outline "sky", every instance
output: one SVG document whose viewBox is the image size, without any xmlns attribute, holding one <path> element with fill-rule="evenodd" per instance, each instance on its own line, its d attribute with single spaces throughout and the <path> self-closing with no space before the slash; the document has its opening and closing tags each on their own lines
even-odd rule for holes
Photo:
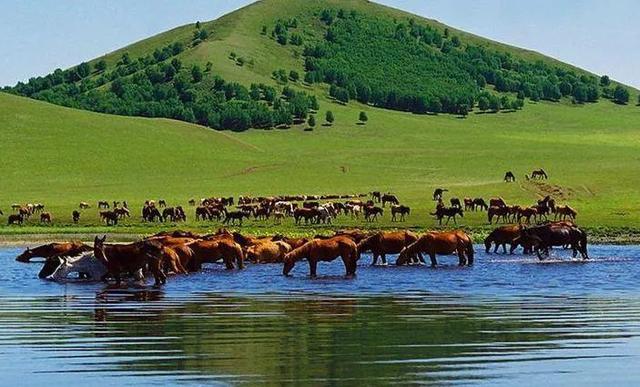
<svg viewBox="0 0 640 387">
<path fill-rule="evenodd" d="M 171 28 L 199 20 L 211 20 L 254 1 L 251 0 L 109 0 L 0 0 L 0 46 L 3 52 L 0 58 L 0 86 L 11 85 L 37 75 L 44 75 L 58 68 L 67 68 Z M 535 50 L 599 74 L 607 74 L 619 81 L 640 88 L 640 30 L 637 26 L 640 19 L 640 0 L 530 0 L 526 1 L 498 0 L 376 0 L 381 3 L 440 21 L 453 27 L 508 44 Z"/>
</svg>

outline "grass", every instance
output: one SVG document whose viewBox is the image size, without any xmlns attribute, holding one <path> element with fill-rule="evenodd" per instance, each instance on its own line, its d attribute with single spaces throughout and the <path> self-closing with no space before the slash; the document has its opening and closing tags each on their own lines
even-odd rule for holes
<svg viewBox="0 0 640 387">
<path fill-rule="evenodd" d="M 395 192 L 414 211 L 405 224 L 391 223 L 389 214 L 372 227 L 433 228 L 431 192 L 438 186 L 450 189 L 448 197 L 504 197 L 509 203 L 528 204 L 551 192 L 561 204 L 569 204 L 579 211 L 578 222 L 601 235 L 627 235 L 621 239 L 634 239 L 639 218 L 640 148 L 640 108 L 634 105 L 620 106 L 607 101 L 581 106 L 564 103 L 528 103 L 520 113 L 471 114 L 465 119 L 449 115 L 425 116 L 377 109 L 351 102 L 345 106 L 329 100 L 326 87 L 295 84 L 297 88 L 318 95 L 322 109 L 317 114 L 318 127 L 307 132 L 304 125 L 287 130 L 249 131 L 242 133 L 219 132 L 173 120 L 120 117 L 75 110 L 0 93 L 0 125 L 3 135 L 0 205 L 6 216 L 0 218 L 0 234 L 94 233 L 107 231 L 145 235 L 170 226 L 141 224 L 138 214 L 143 200 L 165 198 L 170 205 L 186 204 L 189 199 L 217 195 L 248 195 L 358 193 L 376 190 Z M 202 26 L 213 31 L 211 39 L 179 55 L 184 64 L 213 62 L 214 72 L 230 82 L 275 84 L 270 73 L 281 68 L 302 72 L 302 59 L 296 56 L 291 46 L 283 47 L 259 33 L 263 24 L 270 28 L 285 8 L 291 14 L 344 5 L 342 0 L 311 0 L 303 2 L 272 0 L 257 3 Z M 95 205 L 97 200 L 128 200 L 134 216 L 117 227 L 107 228 L 99 222 L 96 207 L 83 212 L 79 226 L 70 224 L 71 211 L 83 200 Z M 194 25 L 183 26 L 129 46 L 104 57 L 111 66 L 126 51 L 136 58 L 177 40 L 190 41 Z M 39 226 L 34 219 L 23 227 L 6 226 L 6 217 L 12 203 L 43 202 L 54 217 L 53 226 Z M 280 232 L 311 234 L 324 229 L 315 227 L 295 227 L 289 219 L 282 227 L 252 220 L 243 228 L 255 233 Z M 359 0 L 350 2 L 349 7 L 402 18 L 409 14 Z M 488 229 L 484 213 L 466 213 L 461 225 L 482 233 Z M 556 61 L 538 54 L 482 39 L 481 43 L 532 59 Z M 545 184 L 523 181 L 524 174 L 542 166 L 552 176 Z M 193 209 L 188 209 L 189 223 L 180 227 L 203 231 L 219 228 L 219 224 L 193 222 Z M 515 185 L 501 182 L 506 170 L 514 170 L 519 180 Z M 231 51 L 256 64 L 240 66 L 228 58 Z M 326 110 L 333 110 L 337 121 L 333 126 L 322 126 Z M 361 223 L 340 217 L 333 227 L 365 226 Z M 365 125 L 358 125 L 359 111 L 366 111 L 370 121 Z M 466 34 L 466 38 L 481 42 L 481 38 Z M 632 101 L 637 101 L 637 90 L 632 90 Z M 315 30 L 302 24 L 301 31 Z"/>
</svg>

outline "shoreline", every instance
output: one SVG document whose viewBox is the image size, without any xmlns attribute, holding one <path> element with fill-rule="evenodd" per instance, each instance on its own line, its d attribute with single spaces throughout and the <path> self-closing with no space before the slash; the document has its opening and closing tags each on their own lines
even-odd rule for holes
<svg viewBox="0 0 640 387">
<path fill-rule="evenodd" d="M 116 242 L 132 242 L 162 231 L 184 230 L 203 234 L 217 231 L 217 230 L 176 226 L 174 227 L 143 229 L 132 230 L 128 232 L 124 230 L 106 230 L 102 228 L 97 228 L 92 231 L 79 231 L 71 229 L 59 228 L 42 232 L 34 232 L 30 231 L 5 233 L 0 230 L 0 246 L 9 246 L 39 244 L 54 242 L 78 240 L 91 243 L 96 235 L 106 235 L 109 240 Z M 589 244 L 612 245 L 640 245 L 640 228 L 624 227 L 582 227 L 588 233 Z M 334 230 L 350 228 L 352 227 L 326 227 L 322 226 L 315 228 L 254 228 L 250 227 L 242 228 L 230 228 L 230 230 L 253 235 L 266 235 L 281 234 L 289 236 L 313 236 L 319 234 L 330 235 Z M 498 226 L 483 225 L 467 227 L 463 226 L 458 228 L 470 234 L 475 243 L 481 243 L 488 234 Z M 372 227 L 360 228 L 364 231 L 386 231 L 406 229 L 416 232 L 425 232 L 425 228 L 413 226 L 405 227 Z M 454 227 L 434 228 L 428 229 L 436 231 L 455 229 Z M 18 228 L 11 231 L 20 231 Z"/>
</svg>

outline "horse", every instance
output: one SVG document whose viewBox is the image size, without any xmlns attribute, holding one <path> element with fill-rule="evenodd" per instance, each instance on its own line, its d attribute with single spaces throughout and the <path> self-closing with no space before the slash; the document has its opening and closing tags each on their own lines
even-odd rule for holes
<svg viewBox="0 0 640 387">
<path fill-rule="evenodd" d="M 391 208 L 392 222 L 396 222 L 397 220 L 397 216 L 399 213 L 400 217 L 400 221 L 405 221 L 405 217 L 406 215 L 410 215 L 410 207 L 402 205 L 393 205 Z"/>
<path fill-rule="evenodd" d="M 156 244 L 151 241 L 145 241 L 122 245 L 118 244 L 114 245 L 108 245 L 104 243 L 106 239 L 106 234 L 103 238 L 95 237 L 94 242 L 94 256 L 107 267 L 107 274 L 101 278 L 106 282 L 108 274 L 116 280 L 116 286 L 121 286 L 121 273 L 135 273 L 140 271 L 147 266 L 154 277 L 156 286 L 166 283 L 166 276 L 162 271 L 161 245 Z"/>
<path fill-rule="evenodd" d="M 240 245 L 227 236 L 217 238 L 206 240 L 199 240 L 186 244 L 193 252 L 193 262 L 191 266 L 194 271 L 200 270 L 203 263 L 214 263 L 222 259 L 227 270 L 234 270 L 234 261 L 237 266 L 237 269 L 240 270 L 244 268 L 244 254 Z"/>
<path fill-rule="evenodd" d="M 360 241 L 357 246 L 358 248 L 358 258 L 364 252 L 370 251 L 373 256 L 372 266 L 376 265 L 379 257 L 381 257 L 382 263 L 383 265 L 387 265 L 386 254 L 398 254 L 407 246 L 415 242 L 419 238 L 416 234 L 410 231 L 398 231 L 396 232 L 379 232 Z M 421 261 L 424 262 L 424 260 L 420 254 L 419 256 Z"/>
<path fill-rule="evenodd" d="M 285 218 L 285 214 L 279 210 L 275 210 L 272 215 L 273 215 L 274 223 L 276 225 L 281 225 L 284 218 Z"/>
<path fill-rule="evenodd" d="M 286 254 L 284 258 L 283 275 L 288 276 L 295 265 L 295 263 L 306 258 L 309 264 L 311 278 L 317 277 L 317 265 L 319 261 L 330 262 L 341 256 L 345 267 L 347 276 L 354 276 L 356 272 L 358 256 L 356 243 L 350 238 L 343 236 L 338 236 L 325 240 L 315 239 L 297 248 Z"/>
<path fill-rule="evenodd" d="M 554 220 L 561 219 L 566 221 L 567 217 L 572 220 L 575 220 L 577 216 L 577 212 L 574 209 L 567 205 L 563 205 L 565 206 L 556 206 L 555 209 Z"/>
<path fill-rule="evenodd" d="M 110 207 L 108 201 L 98 201 L 98 208 L 103 209 L 109 209 Z"/>
<path fill-rule="evenodd" d="M 497 253 L 500 246 L 503 248 L 503 253 L 507 253 L 506 245 L 510 243 L 510 253 L 512 255 L 519 242 L 521 230 L 523 226 L 519 225 L 509 225 L 507 226 L 503 226 L 495 229 L 485 238 L 484 242 L 487 254 L 489 255 L 492 244 L 495 244 L 494 253 Z"/>
<path fill-rule="evenodd" d="M 365 206 L 364 209 L 364 217 L 367 222 L 372 222 L 377 220 L 378 215 L 383 216 L 383 210 L 381 207 L 373 206 Z"/>
<path fill-rule="evenodd" d="M 499 197 L 497 198 L 491 198 L 489 201 L 489 207 L 507 207 L 507 205 L 503 198 Z"/>
<path fill-rule="evenodd" d="M 481 211 L 486 210 L 484 211 L 488 210 L 489 207 L 483 198 L 476 198 L 474 199 L 473 200 L 473 210 L 476 211 L 478 207 Z"/>
<path fill-rule="evenodd" d="M 387 193 L 387 194 L 382 195 L 381 199 L 382 207 L 385 207 L 387 203 L 391 203 L 393 205 L 399 205 L 399 200 L 396 195 L 391 194 Z"/>
<path fill-rule="evenodd" d="M 509 209 L 505 206 L 490 206 L 487 213 L 488 219 L 489 224 L 492 224 L 493 217 L 497 217 L 496 222 L 497 224 L 501 217 L 502 218 L 504 223 L 507 223 L 508 219 Z"/>
<path fill-rule="evenodd" d="M 182 220 L 186 220 L 186 216 L 181 206 L 174 207 L 166 208 L 162 211 L 162 216 L 165 221 L 168 219 L 172 222 L 180 221 Z"/>
<path fill-rule="evenodd" d="M 286 254 L 292 250 L 290 245 L 283 241 L 265 241 L 248 247 L 246 251 L 246 259 L 256 263 L 282 263 Z"/>
<path fill-rule="evenodd" d="M 507 173 L 506 171 L 504 178 L 504 182 L 515 182 L 516 180 L 516 178 L 512 171 L 508 171 Z"/>
<path fill-rule="evenodd" d="M 475 211 L 474 203 L 473 199 L 469 198 L 470 197 L 465 197 L 463 200 L 464 206 L 464 210 L 467 211 Z"/>
<path fill-rule="evenodd" d="M 236 219 L 238 221 L 240 226 L 242 226 L 243 218 L 251 219 L 250 218 L 251 213 L 244 211 L 240 210 L 238 211 L 234 211 L 226 212 L 225 214 L 225 218 L 223 222 L 225 224 L 230 224 L 228 223 L 235 224 Z"/>
<path fill-rule="evenodd" d="M 196 204 L 196 200 L 192 198 L 190 200 L 189 198 L 188 204 L 191 206 L 195 206 Z"/>
<path fill-rule="evenodd" d="M 90 207 L 89 203 L 85 202 L 80 202 L 79 205 L 79 209 L 86 209 L 90 208 Z"/>
<path fill-rule="evenodd" d="M 528 207 L 530 208 L 519 209 L 517 216 L 517 219 L 518 223 L 521 223 L 522 218 L 526 218 L 526 223 L 529 224 L 531 220 L 532 216 L 533 217 L 535 221 L 535 218 L 538 213 L 537 209 L 533 207 Z"/>
<path fill-rule="evenodd" d="M 415 242 L 406 247 L 401 252 L 395 264 L 402 265 L 408 263 L 411 258 L 420 253 L 425 253 L 430 256 L 431 266 L 435 268 L 438 265 L 436 255 L 449 255 L 457 252 L 459 259 L 459 266 L 472 265 L 474 261 L 474 253 L 472 240 L 467 234 L 462 231 L 451 231 L 447 232 L 430 232 L 423 235 Z"/>
<path fill-rule="evenodd" d="M 72 213 L 72 217 L 73 223 L 77 224 L 80 218 L 80 212 L 76 210 L 75 209 Z"/>
<path fill-rule="evenodd" d="M 158 207 L 163 208 L 163 207 L 167 207 L 166 201 L 163 199 L 159 199 L 158 202 Z"/>
<path fill-rule="evenodd" d="M 294 210 L 293 218 L 294 218 L 296 226 L 300 224 L 300 219 L 304 219 L 305 224 L 311 223 L 315 223 L 319 214 L 318 208 L 298 208 Z"/>
<path fill-rule="evenodd" d="M 571 246 L 574 259 L 579 252 L 584 260 L 588 259 L 587 244 L 587 235 L 584 231 L 577 227 L 565 224 L 553 223 L 532 227 L 523 227 L 521 231 L 521 238 L 532 246 L 537 255 L 540 260 L 549 255 L 550 248 L 556 246 Z"/>
<path fill-rule="evenodd" d="M 142 217 L 144 221 L 153 222 L 157 219 L 159 221 L 163 221 L 163 218 L 160 212 L 155 206 L 156 205 L 149 202 L 149 204 L 145 205 L 142 210 Z"/>
<path fill-rule="evenodd" d="M 448 189 L 438 188 L 434 190 L 433 197 L 433 201 L 438 201 L 442 199 L 444 192 L 448 192 Z"/>
<path fill-rule="evenodd" d="M 458 208 L 462 208 L 462 206 L 459 198 L 454 198 L 456 197 L 450 199 L 450 201 L 451 207 Z"/>
<path fill-rule="evenodd" d="M 48 212 L 44 212 L 40 214 L 40 222 L 42 223 L 46 223 L 51 224 L 52 220 L 52 217 L 50 213 Z"/>
<path fill-rule="evenodd" d="M 537 170 L 534 170 L 531 175 L 531 179 L 546 180 L 548 179 L 548 176 L 546 172 L 541 168 Z"/>
<path fill-rule="evenodd" d="M 99 214 L 102 221 L 105 221 L 108 226 L 111 225 L 115 226 L 118 222 L 119 217 L 117 213 L 113 211 L 101 211 Z"/>
<path fill-rule="evenodd" d="M 16 257 L 16 261 L 24 263 L 28 263 L 33 258 L 39 257 L 47 259 L 52 257 L 67 256 L 75 256 L 93 249 L 89 246 L 80 242 L 69 242 L 65 243 L 51 243 L 32 248 L 28 248 L 22 253 Z"/>
<path fill-rule="evenodd" d="M 373 191 L 369 193 L 371 194 L 370 195 L 371 199 L 379 203 L 381 202 L 381 199 L 382 195 L 380 191 Z"/>
<path fill-rule="evenodd" d="M 12 214 L 8 216 L 8 225 L 22 225 L 24 220 L 24 219 L 23 215 L 19 214 Z"/>
<path fill-rule="evenodd" d="M 58 282 L 67 281 L 71 273 L 77 273 L 79 279 L 91 281 L 99 281 L 108 273 L 105 265 L 95 257 L 93 251 L 87 251 L 79 255 L 67 256 L 63 256 L 52 258 L 50 262 L 47 262 L 39 274 L 39 277 Z"/>
<path fill-rule="evenodd" d="M 440 207 L 436 209 L 436 212 L 430 214 L 436 217 L 440 225 L 442 225 L 442 220 L 446 215 L 447 219 L 445 226 L 452 218 L 455 224 L 457 224 L 456 217 L 458 214 L 460 217 L 464 217 L 463 210 L 458 207 Z"/>
<path fill-rule="evenodd" d="M 130 213 L 128 209 L 123 207 L 121 208 L 114 208 L 113 212 L 120 218 L 130 217 Z"/>
<path fill-rule="evenodd" d="M 210 213 L 208 207 L 204 206 L 198 206 L 195 211 L 196 220 L 205 220 L 210 219 Z"/>
</svg>

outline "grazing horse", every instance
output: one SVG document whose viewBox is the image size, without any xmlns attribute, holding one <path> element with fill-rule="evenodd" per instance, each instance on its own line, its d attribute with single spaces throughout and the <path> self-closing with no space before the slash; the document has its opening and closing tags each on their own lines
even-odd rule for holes
<svg viewBox="0 0 640 387">
<path fill-rule="evenodd" d="M 196 220 L 205 220 L 210 219 L 210 213 L 208 207 L 204 206 L 198 206 L 195 211 Z"/>
<path fill-rule="evenodd" d="M 248 247 L 246 251 L 246 259 L 247 259 L 255 263 L 282 263 L 284 260 L 284 256 L 292 250 L 290 245 L 283 241 L 265 241 Z"/>
<path fill-rule="evenodd" d="M 236 220 L 238 221 L 240 226 L 242 226 L 243 218 L 251 219 L 250 218 L 251 213 L 244 211 L 240 210 L 238 211 L 227 211 L 225 214 L 225 218 L 223 222 L 225 224 L 235 224 Z"/>
<path fill-rule="evenodd" d="M 578 227 L 566 224 L 556 223 L 547 224 L 533 227 L 523 227 L 521 231 L 521 238 L 532 246 L 540 260 L 549 255 L 550 248 L 556 246 L 571 246 L 575 258 L 579 252 L 583 259 L 588 259 L 587 244 L 587 234 Z"/>
<path fill-rule="evenodd" d="M 119 217 L 117 213 L 113 211 L 102 211 L 99 213 L 102 221 L 105 221 L 107 225 L 117 225 Z"/>
<path fill-rule="evenodd" d="M 116 208 L 112 211 L 121 219 L 126 217 L 130 217 L 130 213 L 128 209 L 123 207 L 121 208 Z"/>
<path fill-rule="evenodd" d="M 405 221 L 405 216 L 410 215 L 410 207 L 402 205 L 393 205 L 391 208 L 392 222 L 396 222 L 397 220 L 397 216 L 399 213 L 400 217 L 399 221 Z"/>
<path fill-rule="evenodd" d="M 22 225 L 24 220 L 23 215 L 19 214 L 12 214 L 8 216 L 8 225 L 14 225 L 12 224 L 18 225 Z"/>
<path fill-rule="evenodd" d="M 455 224 L 457 224 L 456 217 L 458 214 L 460 217 L 464 217 L 462 208 L 456 207 L 438 207 L 434 213 L 431 213 L 431 215 L 435 216 L 439 223 L 439 225 L 442 225 L 442 219 L 447 216 L 447 220 L 445 223 L 446 226 L 452 218 Z"/>
<path fill-rule="evenodd" d="M 508 171 L 507 173 L 506 171 L 504 178 L 504 182 L 515 182 L 516 180 L 516 178 L 512 171 Z"/>
<path fill-rule="evenodd" d="M 110 207 L 108 201 L 98 201 L 98 208 L 103 209 L 109 209 Z"/>
<path fill-rule="evenodd" d="M 475 212 L 478 208 L 482 211 L 484 211 L 488 210 L 489 207 L 483 198 L 477 198 L 473 199 L 473 209 Z"/>
<path fill-rule="evenodd" d="M 373 191 L 369 193 L 371 194 L 370 195 L 371 199 L 375 201 L 376 202 L 380 203 L 381 201 L 381 196 L 382 196 L 381 192 L 377 191 Z"/>
<path fill-rule="evenodd" d="M 473 211 L 475 210 L 474 203 L 473 199 L 469 198 L 470 197 L 466 197 L 463 199 L 464 205 L 464 210 L 467 211 Z"/>
<path fill-rule="evenodd" d="M 381 200 L 382 206 L 385 207 L 386 205 L 386 203 L 390 203 L 393 205 L 399 205 L 399 201 L 396 195 L 391 194 L 387 193 L 387 194 L 382 195 Z"/>
<path fill-rule="evenodd" d="M 76 210 L 75 209 L 72 213 L 72 217 L 73 223 L 77 224 L 80 218 L 80 212 Z"/>
<path fill-rule="evenodd" d="M 188 201 L 188 204 L 191 206 L 195 206 L 196 204 L 196 200 L 192 198 Z"/>
<path fill-rule="evenodd" d="M 168 218 L 171 222 L 182 221 L 186 221 L 186 216 L 182 207 L 179 206 L 175 207 L 165 208 L 162 213 L 162 216 L 165 222 Z"/>
<path fill-rule="evenodd" d="M 400 231 L 396 232 L 379 232 L 362 240 L 358 244 L 358 259 L 362 253 L 370 251 L 373 256 L 372 266 L 377 264 L 378 258 L 381 257 L 383 265 L 387 265 L 386 254 L 398 254 L 407 246 L 415 242 L 419 238 L 416 234 L 410 231 Z M 420 254 L 420 259 L 423 263 L 424 260 Z"/>
<path fill-rule="evenodd" d="M 532 179 L 537 180 L 535 179 L 542 180 L 547 180 L 548 178 L 548 176 L 546 172 L 541 168 L 537 170 L 532 171 L 531 178 Z"/>
<path fill-rule="evenodd" d="M 294 210 L 293 218 L 294 217 L 296 225 L 300 224 L 300 219 L 304 219 L 306 225 L 310 222 L 315 223 L 316 222 L 319 214 L 318 208 L 298 208 Z"/>
<path fill-rule="evenodd" d="M 94 242 L 94 256 L 106 266 L 108 274 L 114 278 L 116 282 L 116 286 L 120 286 L 122 273 L 136 273 L 147 266 L 154 277 L 156 286 L 166 283 L 166 276 L 162 271 L 161 245 L 157 245 L 151 241 L 143 241 L 125 245 L 108 245 L 104 243 L 106 239 L 106 234 L 103 238 L 95 237 Z M 106 281 L 106 274 L 101 280 Z"/>
<path fill-rule="evenodd" d="M 90 207 L 89 203 L 85 202 L 80 202 L 79 205 L 79 209 L 86 209 L 90 208 Z"/>
<path fill-rule="evenodd" d="M 574 209 L 567 205 L 563 205 L 565 206 L 556 206 L 555 209 L 554 220 L 561 219 L 566 221 L 567 217 L 572 220 L 572 221 L 576 219 L 577 215 L 577 213 Z"/>
<path fill-rule="evenodd" d="M 364 209 L 364 217 L 367 222 L 372 222 L 377 220 L 378 215 L 383 216 L 383 210 L 381 207 L 373 206 L 365 206 Z"/>
<path fill-rule="evenodd" d="M 509 210 L 506 206 L 491 206 L 488 210 L 488 220 L 489 224 L 492 224 L 493 218 L 496 217 L 496 222 L 497 224 L 501 217 L 506 224 L 508 220 Z"/>
<path fill-rule="evenodd" d="M 22 253 L 16 257 L 16 261 L 26 263 L 30 262 L 31 258 L 41 257 L 46 259 L 54 257 L 67 256 L 73 256 L 78 255 L 84 252 L 91 251 L 91 247 L 80 242 L 68 242 L 66 243 L 52 243 L 43 245 L 33 248 L 28 248 Z"/>
<path fill-rule="evenodd" d="M 434 190 L 433 197 L 433 201 L 439 201 L 442 199 L 444 192 L 448 192 L 448 189 L 438 188 Z"/>
<path fill-rule="evenodd" d="M 163 199 L 159 199 L 158 202 L 158 207 L 162 208 L 167 206 L 166 201 Z"/>
<path fill-rule="evenodd" d="M 158 221 L 162 221 L 164 219 L 159 211 L 155 206 L 155 205 L 148 204 L 143 207 L 142 212 L 142 217 L 144 221 L 153 222 L 157 219 Z"/>
<path fill-rule="evenodd" d="M 52 217 L 50 213 L 48 212 L 44 212 L 40 214 L 40 222 L 43 223 L 49 223 L 49 225 L 52 221 Z"/>
<path fill-rule="evenodd" d="M 356 274 L 358 256 L 356 243 L 350 238 L 343 236 L 337 236 L 326 240 L 315 239 L 293 250 L 285 255 L 284 260 L 283 275 L 288 276 L 295 265 L 295 263 L 306 258 L 309 264 L 310 272 L 310 276 L 314 279 L 317 275 L 317 264 L 321 261 L 330 262 L 341 256 L 345 267 L 347 276 L 352 276 Z"/>
<path fill-rule="evenodd" d="M 472 240 L 467 234 L 462 231 L 452 231 L 448 232 L 430 232 L 423 235 L 415 242 L 411 244 L 402 250 L 396 262 L 397 265 L 402 265 L 408 263 L 411 258 L 420 253 L 425 253 L 429 255 L 432 267 L 437 267 L 437 262 L 436 255 L 450 255 L 456 252 L 459 258 L 459 266 L 472 265 L 474 261 L 474 253 Z"/>
<path fill-rule="evenodd" d="M 487 254 L 489 254 L 492 244 L 495 244 L 494 253 L 497 253 L 500 246 L 503 248 L 503 253 L 507 253 L 506 245 L 510 243 L 510 254 L 512 254 L 518 245 L 518 242 L 520 238 L 520 234 L 523 226 L 519 225 L 509 225 L 500 227 L 494 230 L 485 238 L 484 242 Z"/>
<path fill-rule="evenodd" d="M 450 199 L 450 201 L 451 207 L 458 208 L 462 208 L 462 206 L 459 198 L 454 198 L 456 197 Z"/>
</svg>

